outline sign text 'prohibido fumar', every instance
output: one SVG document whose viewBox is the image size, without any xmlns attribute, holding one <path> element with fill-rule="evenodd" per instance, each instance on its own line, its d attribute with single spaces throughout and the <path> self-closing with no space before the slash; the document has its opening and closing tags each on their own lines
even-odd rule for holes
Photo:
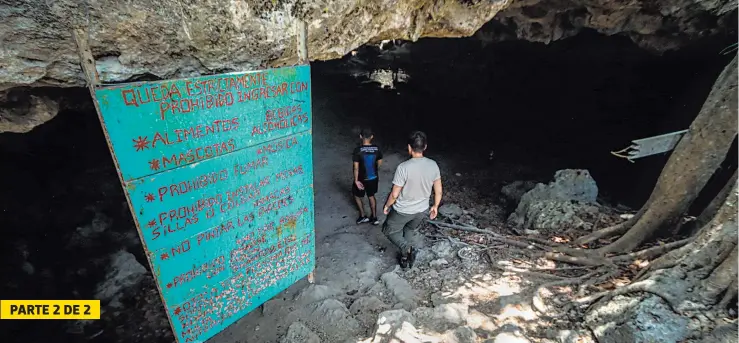
<svg viewBox="0 0 739 343">
<path fill-rule="evenodd" d="M 98 88 L 95 95 L 100 110 L 101 120 L 127 195 L 147 255 L 178 342 L 203 342 L 312 271 L 314 267 L 314 202 L 313 195 L 310 67 L 305 65 L 293 67 L 165 81 L 136 83 Z"/>
</svg>

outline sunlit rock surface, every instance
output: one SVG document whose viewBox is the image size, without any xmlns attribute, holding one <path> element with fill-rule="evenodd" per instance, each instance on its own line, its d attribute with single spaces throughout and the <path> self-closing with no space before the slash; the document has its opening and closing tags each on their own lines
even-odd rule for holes
<svg viewBox="0 0 739 343">
<path fill-rule="evenodd" d="M 205 0 L 196 2 L 135 0 L 127 1 L 103 0 L 7 0 L 0 3 L 0 108 L 0 132 L 26 132 L 54 117 L 58 111 L 53 103 L 41 98 L 30 98 L 36 102 L 16 106 L 6 101 L 8 89 L 31 86 L 71 87 L 85 85 L 72 32 L 73 28 L 83 28 L 94 56 L 101 81 L 106 84 L 147 78 L 174 78 L 294 64 L 297 60 L 295 23 L 299 18 L 307 23 L 309 59 L 324 60 L 342 57 L 363 44 L 395 39 L 414 41 L 422 37 L 476 37 L 482 44 L 511 39 L 520 39 L 546 43 L 573 36 L 584 29 L 593 29 L 604 34 L 624 34 L 646 49 L 659 52 L 677 48 L 703 37 L 725 32 L 736 15 L 736 0 L 672 0 L 636 1 L 579 0 L 567 1 L 539 0 L 316 0 L 271 0 L 267 1 Z"/>
<path fill-rule="evenodd" d="M 389 39 L 415 40 L 421 37 L 454 37 L 471 36 L 484 24 L 496 16 L 497 29 L 480 31 L 480 39 L 497 40 L 512 32 L 517 38 L 546 43 L 573 35 L 583 28 L 592 28 L 607 34 L 625 33 L 641 44 L 658 50 L 673 48 L 689 40 L 715 32 L 728 11 L 736 7 L 736 0 L 688 0 L 624 1 L 470 0 L 362 0 L 279 0 L 261 1 L 207 0 L 195 2 L 135 0 L 131 1 L 99 0 L 49 0 L 45 1 L 9 0 L 0 5 L 0 90 L 21 85 L 46 85 L 79 86 L 84 84 L 71 31 L 75 27 L 85 28 L 103 82 L 125 81 L 137 76 L 150 74 L 163 78 L 272 66 L 295 62 L 296 40 L 294 25 L 298 17 L 308 22 L 308 48 L 311 60 L 323 60 L 341 57 L 362 44 Z"/>
<path fill-rule="evenodd" d="M 296 62 L 295 20 L 302 17 L 308 24 L 308 47 L 311 60 L 339 58 L 366 42 L 392 38 L 414 40 L 420 37 L 451 37 L 470 36 L 507 4 L 502 1 L 443 1 L 396 0 L 374 1 L 336 0 L 303 1 L 299 0 L 242 1 L 210 0 L 194 2 L 137 0 L 124 2 L 112 0 L 56 0 L 40 1 L 23 0 L 0 3 L 0 89 L 21 85 L 43 85 L 79 86 L 84 84 L 71 31 L 75 27 L 87 28 L 90 46 L 97 61 L 97 67 L 103 82 L 123 81 L 138 75 L 151 74 L 163 78 L 169 78 L 233 70 L 244 70 Z"/>
</svg>

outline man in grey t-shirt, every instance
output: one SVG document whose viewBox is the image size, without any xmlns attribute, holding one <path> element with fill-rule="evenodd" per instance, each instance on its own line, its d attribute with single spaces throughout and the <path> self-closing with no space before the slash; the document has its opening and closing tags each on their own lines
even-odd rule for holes
<svg viewBox="0 0 739 343">
<path fill-rule="evenodd" d="M 384 207 L 384 212 L 387 216 L 383 228 L 383 232 L 400 250 L 399 260 L 401 267 L 408 268 L 413 266 L 417 251 L 408 241 L 409 233 L 417 229 L 421 224 L 427 212 L 432 220 L 437 216 L 442 194 L 442 186 L 439 168 L 436 162 L 423 156 L 427 146 L 427 138 L 424 132 L 416 131 L 410 135 L 408 142 L 408 152 L 411 158 L 398 166 L 393 179 L 393 188 Z M 429 201 L 433 188 L 434 194 L 434 204 L 429 208 Z"/>
</svg>

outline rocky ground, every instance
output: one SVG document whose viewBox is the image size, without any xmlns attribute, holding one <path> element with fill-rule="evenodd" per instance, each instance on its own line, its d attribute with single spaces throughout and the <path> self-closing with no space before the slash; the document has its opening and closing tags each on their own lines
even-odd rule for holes
<svg viewBox="0 0 739 343">
<path fill-rule="evenodd" d="M 213 342 L 476 342 L 592 342 L 592 337 L 584 325 L 578 324 L 580 313 L 567 313 L 564 318 L 552 319 L 532 305 L 533 293 L 540 284 L 551 280 L 536 274 L 535 270 L 547 271 L 559 266 L 545 259 L 532 260 L 521 249 L 489 239 L 487 235 L 445 228 L 445 224 L 484 228 L 501 235 L 515 237 L 517 231 L 514 218 L 521 210 L 526 221 L 525 235 L 566 240 L 579 233 L 591 231 L 599 221 L 620 220 L 618 214 L 595 203 L 597 188 L 591 178 L 581 171 L 564 171 L 557 174 L 556 183 L 538 185 L 533 181 L 510 183 L 503 187 L 489 180 L 504 180 L 503 175 L 493 175 L 497 169 L 510 172 L 513 168 L 465 169 L 465 163 L 438 156 L 446 180 L 447 192 L 438 223 L 427 222 L 413 239 L 421 249 L 416 266 L 409 270 L 400 270 L 394 259 L 395 250 L 384 238 L 377 227 L 351 225 L 354 216 L 347 198 L 341 194 L 323 197 L 318 186 L 317 199 L 328 199 L 334 202 L 317 202 L 317 283 L 309 285 L 304 279 L 213 338 Z M 82 328 L 87 337 L 120 341 L 173 341 L 152 278 L 129 252 L 119 251 L 111 255 L 105 278 L 97 287 L 98 296 L 107 304 L 103 322 L 90 323 Z M 390 154 L 381 177 L 387 183 L 394 167 L 402 158 L 396 154 Z M 79 231 L 82 236 L 103 231 L 104 220 L 97 218 L 90 227 Z M 578 275 L 575 269 L 559 271 L 559 277 Z M 556 216 L 556 223 L 531 219 Z M 561 198 L 574 195 L 581 197 L 582 203 Z M 342 223 L 340 228 L 326 227 L 333 222 Z M 317 140 L 323 146 L 322 137 L 319 130 Z M 520 203 L 534 208 L 522 210 Z M 556 227 L 570 227 L 558 233 Z M 594 217 L 593 211 L 604 215 Z M 549 206 L 538 206 L 543 201 Z M 519 199 L 532 198 L 527 202 Z"/>
<path fill-rule="evenodd" d="M 310 285 L 303 280 L 215 337 L 214 342 L 453 342 L 592 342 L 588 331 L 570 318 L 555 320 L 544 317 L 532 305 L 532 295 L 537 285 L 546 280 L 509 271 L 554 268 L 553 264 L 547 260 L 530 261 L 527 255 L 514 247 L 488 240 L 486 235 L 454 230 L 427 223 L 413 239 L 421 248 L 416 267 L 403 271 L 395 264 L 393 247 L 382 237 L 378 227 L 349 225 L 334 230 L 318 240 L 317 283 Z M 112 254 L 105 279 L 97 288 L 99 297 L 107 303 L 104 323 L 88 323 L 83 330 L 90 337 L 120 341 L 173 341 L 152 278 L 130 253 L 121 251 Z M 521 196 L 478 187 L 492 176 L 442 161 L 443 174 L 448 175 L 446 199 L 439 220 L 446 223 L 483 227 L 500 234 L 511 235 L 514 230 L 505 222 L 510 206 Z M 345 214 L 334 214 L 334 218 L 344 222 L 353 220 L 353 211 Z M 395 155 L 386 159 L 396 165 L 401 157 Z M 475 188 L 486 197 L 469 191 Z M 495 201 L 500 195 L 506 202 Z M 525 229 L 530 234 L 535 234 L 533 229 Z M 577 217 L 570 222 L 580 223 Z"/>
</svg>

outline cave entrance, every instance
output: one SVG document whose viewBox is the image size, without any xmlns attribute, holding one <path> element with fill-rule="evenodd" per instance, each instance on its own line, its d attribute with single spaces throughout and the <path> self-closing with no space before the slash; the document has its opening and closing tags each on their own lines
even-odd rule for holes
<svg viewBox="0 0 739 343">
<path fill-rule="evenodd" d="M 557 169 L 589 169 L 607 202 L 637 209 L 646 198 L 668 156 L 653 156 L 632 164 L 608 154 L 635 139 L 686 129 L 699 110 L 714 81 L 729 58 L 718 53 L 731 42 L 720 39 L 702 41 L 678 51 L 655 55 L 642 50 L 625 37 L 607 36 L 585 31 L 577 36 L 547 45 L 519 41 L 485 44 L 475 38 L 453 39 L 423 39 L 415 43 L 395 42 L 389 46 L 368 45 L 339 60 L 313 63 L 314 145 L 316 188 L 317 265 L 319 281 L 350 293 L 367 286 L 383 268 L 393 263 L 388 244 L 376 229 L 350 237 L 356 213 L 349 192 L 351 176 L 350 153 L 357 142 L 357 127 L 371 126 L 384 153 L 396 164 L 404 158 L 405 135 L 412 130 L 424 130 L 429 136 L 428 156 L 441 163 L 450 200 L 465 207 L 497 204 L 501 186 L 516 180 L 548 181 Z M 110 253 L 123 249 L 133 253 L 135 261 L 147 265 L 95 113 L 85 89 L 56 90 L 34 89 L 33 94 L 49 94 L 66 103 L 56 118 L 26 134 L 0 134 L 2 222 L 9 228 L 2 243 L 5 257 L 4 275 L 12 275 L 3 286 L 8 298 L 91 298 L 104 275 Z M 143 277 L 133 290 L 127 289 L 113 319 L 80 330 L 55 322 L 52 330 L 31 329 L 30 325 L 17 325 L 9 334 L 30 341 L 58 338 L 65 331 L 69 337 L 124 341 L 142 327 L 150 341 L 171 341 L 167 321 L 151 279 Z M 342 281 L 334 277 L 344 270 L 357 270 L 357 282 Z M 262 329 L 255 340 L 272 341 L 282 331 Z M 259 313 L 252 313 L 240 327 L 259 328 Z M 391 80 L 395 72 L 400 80 L 385 88 L 372 79 Z M 507 210 L 497 207 L 493 214 L 504 218 Z M 727 167 L 727 176 L 737 167 L 734 159 Z M 393 170 L 387 169 L 382 177 L 389 181 Z"/>
<path fill-rule="evenodd" d="M 426 130 L 431 142 L 429 153 L 443 153 L 468 157 L 494 169 L 497 162 L 531 167 L 533 174 L 502 177 L 499 181 L 511 181 L 510 177 L 548 179 L 555 170 L 567 168 L 589 169 L 605 194 L 614 201 L 637 208 L 646 198 L 669 154 L 652 156 L 631 164 L 612 156 L 609 152 L 621 149 L 634 140 L 686 129 L 698 112 L 715 78 L 731 57 L 718 53 L 732 42 L 726 41 L 705 42 L 661 55 L 650 54 L 622 36 L 605 36 L 588 30 L 570 39 L 544 44 L 519 41 L 485 44 L 475 38 L 445 39 L 423 39 L 419 42 L 366 46 L 340 60 L 314 63 L 314 79 L 324 82 L 343 117 L 356 125 L 371 125 L 379 132 L 378 139 L 395 148 L 412 129 Z M 398 69 L 403 76 L 394 89 L 384 86 L 380 80 Z"/>
</svg>

